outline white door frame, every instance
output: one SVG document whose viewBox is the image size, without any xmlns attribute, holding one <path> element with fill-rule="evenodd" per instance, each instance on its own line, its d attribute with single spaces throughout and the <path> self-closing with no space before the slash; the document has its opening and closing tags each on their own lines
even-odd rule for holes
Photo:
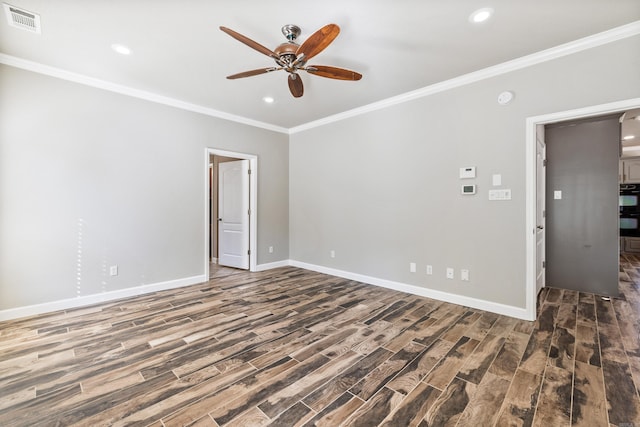
<svg viewBox="0 0 640 427">
<path fill-rule="evenodd" d="M 205 225 L 204 242 L 205 254 L 204 258 L 205 272 L 205 276 L 208 281 L 209 275 L 209 237 L 211 234 L 211 229 L 209 221 L 209 216 L 211 207 L 209 201 L 209 170 L 210 156 L 213 155 L 249 160 L 249 166 L 251 171 L 250 178 L 250 187 L 249 208 L 251 213 L 249 223 L 249 248 L 250 252 L 249 259 L 249 271 L 257 271 L 257 265 L 257 196 L 258 156 L 256 155 L 229 151 L 212 148 L 205 148 L 205 163 L 204 167 L 205 173 L 205 185 L 204 196 L 205 204 L 204 219 Z"/>
<path fill-rule="evenodd" d="M 530 117 L 526 119 L 526 145 L 525 149 L 526 165 L 526 202 L 525 206 L 526 210 L 525 232 L 526 236 L 526 316 L 528 320 L 536 320 L 536 232 L 536 198 L 537 194 L 536 175 L 536 126 L 565 121 L 603 115 L 610 113 L 622 112 L 629 109 L 640 108 L 640 97 L 631 99 L 577 109 Z"/>
<path fill-rule="evenodd" d="M 537 191 L 536 203 L 541 200 L 541 206 L 536 205 L 536 245 L 542 248 L 536 248 L 536 256 L 540 256 L 542 259 L 536 258 L 536 294 L 540 292 L 541 288 L 546 286 L 546 270 L 544 262 L 546 259 L 546 219 L 545 217 L 546 211 L 546 144 L 545 127 L 542 125 L 536 125 L 536 193 Z M 541 147 L 541 155 L 538 159 L 538 148 Z M 539 279 L 543 284 L 539 287 Z M 537 175 L 540 170 L 540 176 Z"/>
</svg>

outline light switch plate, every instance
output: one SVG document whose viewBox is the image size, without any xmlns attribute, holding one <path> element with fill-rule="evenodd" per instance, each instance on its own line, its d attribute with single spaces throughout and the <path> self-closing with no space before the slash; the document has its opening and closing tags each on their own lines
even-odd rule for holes
<svg viewBox="0 0 640 427">
<path fill-rule="evenodd" d="M 492 177 L 492 185 L 494 186 L 498 186 L 502 185 L 501 178 L 501 174 L 493 174 Z"/>
<path fill-rule="evenodd" d="M 511 190 L 509 189 L 492 189 L 494 190 L 489 190 L 488 195 L 489 193 L 489 200 L 493 201 L 504 200 L 511 200 Z"/>
<path fill-rule="evenodd" d="M 557 200 L 561 200 L 562 198 L 562 191 L 560 190 L 555 190 L 554 193 L 554 199 Z"/>
</svg>

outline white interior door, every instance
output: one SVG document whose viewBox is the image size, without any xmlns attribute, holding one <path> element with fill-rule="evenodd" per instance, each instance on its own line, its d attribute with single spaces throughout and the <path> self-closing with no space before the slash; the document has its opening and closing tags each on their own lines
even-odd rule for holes
<svg viewBox="0 0 640 427">
<path fill-rule="evenodd" d="M 545 286 L 545 210 L 546 192 L 545 171 L 546 147 L 544 135 L 544 125 L 538 125 L 536 135 L 536 185 L 537 189 L 536 210 L 536 296 L 541 288 Z"/>
<path fill-rule="evenodd" d="M 249 269 L 249 160 L 238 160 L 238 161 L 219 163 L 218 181 L 218 264 L 243 269 Z"/>
</svg>

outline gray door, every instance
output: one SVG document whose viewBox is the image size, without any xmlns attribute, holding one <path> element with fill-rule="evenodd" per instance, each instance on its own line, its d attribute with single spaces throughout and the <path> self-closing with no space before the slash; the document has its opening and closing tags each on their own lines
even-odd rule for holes
<svg viewBox="0 0 640 427">
<path fill-rule="evenodd" d="M 612 296 L 618 296 L 619 240 L 618 195 L 618 175 L 620 128 L 618 117 L 610 116 L 546 126 L 547 159 L 546 180 L 546 284 L 550 286 Z"/>
</svg>

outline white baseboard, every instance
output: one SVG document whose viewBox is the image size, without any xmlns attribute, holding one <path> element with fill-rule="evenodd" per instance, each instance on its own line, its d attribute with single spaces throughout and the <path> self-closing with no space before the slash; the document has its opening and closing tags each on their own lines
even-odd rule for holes
<svg viewBox="0 0 640 427">
<path fill-rule="evenodd" d="M 290 260 L 281 260 L 283 261 L 278 261 L 270 263 L 262 264 L 257 265 L 255 271 L 263 271 L 276 268 L 290 266 L 291 264 Z"/>
<path fill-rule="evenodd" d="M 311 264 L 293 260 L 289 260 L 289 265 L 301 268 L 365 283 L 411 294 L 431 298 L 437 300 L 456 304 L 478 309 L 525 320 L 536 320 L 530 318 L 526 309 L 494 302 L 459 295 L 408 284 L 373 277 Z"/>
<path fill-rule="evenodd" d="M 270 263 L 256 265 L 256 271 L 263 271 L 286 266 L 292 266 L 357 281 L 398 291 L 483 310 L 525 320 L 536 320 L 530 318 L 526 309 L 426 288 L 331 268 L 293 260 L 283 260 Z M 4 310 L 0 310 L 0 321 L 9 320 L 55 311 L 73 308 L 169 289 L 201 283 L 209 280 L 203 275 L 191 277 L 130 288 L 46 303 Z"/>
<path fill-rule="evenodd" d="M 203 275 L 189 277 L 140 286 L 90 295 L 27 306 L 14 308 L 10 309 L 0 310 L 0 321 L 6 320 L 10 320 L 56 311 L 63 310 L 85 306 L 148 293 L 191 285 L 206 282 L 208 279 Z"/>
</svg>

